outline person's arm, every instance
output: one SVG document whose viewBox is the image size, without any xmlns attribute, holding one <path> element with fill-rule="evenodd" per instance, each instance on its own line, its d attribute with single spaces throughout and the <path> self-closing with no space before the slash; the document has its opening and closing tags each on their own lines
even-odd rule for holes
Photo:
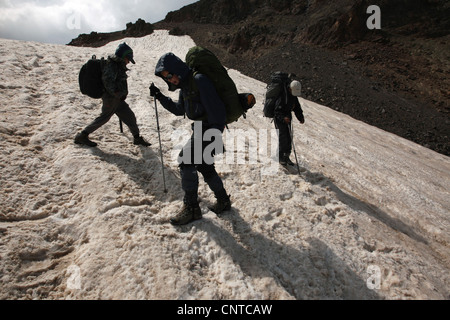
<svg viewBox="0 0 450 320">
<path fill-rule="evenodd" d="M 178 102 L 174 102 L 171 98 L 167 97 L 161 93 L 160 89 L 158 88 L 152 83 L 149 89 L 150 89 L 150 95 L 156 99 L 160 101 L 161 105 L 167 110 L 172 113 L 178 116 L 182 116 L 185 115 L 184 102 L 183 96 L 182 95 L 180 91 Z"/>
<path fill-rule="evenodd" d="M 178 102 L 174 102 L 171 98 L 167 97 L 162 94 L 158 97 L 158 99 L 163 107 L 167 110 L 175 115 L 180 116 L 181 116 L 185 115 L 185 111 L 184 104 L 183 96 L 180 91 Z"/>
<path fill-rule="evenodd" d="M 294 112 L 296 116 L 296 117 L 299 121 L 299 122 L 303 124 L 305 121 L 303 113 L 303 111 L 300 104 L 297 97 L 296 99 L 295 97 L 294 108 Z"/>
</svg>

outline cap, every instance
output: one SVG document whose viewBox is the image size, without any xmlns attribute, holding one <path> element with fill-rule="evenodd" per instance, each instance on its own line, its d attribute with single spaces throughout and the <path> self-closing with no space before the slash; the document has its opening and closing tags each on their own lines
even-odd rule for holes
<svg viewBox="0 0 450 320">
<path fill-rule="evenodd" d="M 133 58 L 133 51 L 125 42 L 121 44 L 120 44 L 116 50 L 115 55 L 123 59 L 127 58 L 128 60 L 134 64 L 135 64 L 135 62 Z"/>
</svg>

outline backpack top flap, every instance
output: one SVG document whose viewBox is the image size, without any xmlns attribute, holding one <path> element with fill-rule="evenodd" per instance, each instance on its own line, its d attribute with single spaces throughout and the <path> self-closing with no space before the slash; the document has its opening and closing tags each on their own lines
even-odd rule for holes
<svg viewBox="0 0 450 320">
<path fill-rule="evenodd" d="M 291 79 L 289 77 L 288 73 L 283 72 L 279 71 L 272 73 L 270 79 L 271 77 L 271 81 L 275 83 L 290 83 Z"/>
</svg>

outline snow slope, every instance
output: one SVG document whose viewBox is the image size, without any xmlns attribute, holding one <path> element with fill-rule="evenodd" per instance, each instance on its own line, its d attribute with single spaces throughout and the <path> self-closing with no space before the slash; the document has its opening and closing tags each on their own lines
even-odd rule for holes
<svg viewBox="0 0 450 320">
<path fill-rule="evenodd" d="M 243 159 L 240 164 L 219 158 L 217 167 L 233 200 L 233 211 L 219 218 L 206 208 L 215 198 L 201 179 L 200 193 L 204 218 L 187 226 L 173 227 L 167 220 L 181 208 L 182 195 L 174 153 L 190 131 L 190 121 L 173 115 L 158 106 L 168 194 L 164 193 L 154 105 L 148 94 L 148 86 L 153 81 L 165 91 L 167 87 L 152 74 L 160 55 L 170 51 L 182 57 L 194 43 L 189 37 L 172 37 L 164 30 L 143 38 L 125 40 L 135 51 L 136 65 L 130 66 L 128 102 L 136 114 L 142 135 L 153 144 L 150 148 L 134 147 L 128 128 L 120 133 L 118 119 L 114 118 L 90 137 L 100 145 L 92 150 L 73 144 L 74 135 L 100 113 L 100 102 L 81 95 L 78 90 L 78 70 L 93 53 L 100 57 L 113 53 L 119 41 L 97 49 L 4 40 L 0 40 L 0 160 L 1 177 L 0 202 L 0 299 L 435 299 L 450 299 L 449 258 L 450 158 L 301 98 L 306 120 L 304 125 L 295 122 L 295 145 L 302 173 L 282 171 L 271 158 L 269 145 L 259 135 L 246 141 L 245 148 L 227 148 L 227 153 Z M 230 126 L 230 130 L 241 129 L 241 136 L 271 132 L 273 125 L 261 115 L 265 84 L 230 69 L 230 74 L 241 92 L 254 92 L 258 102 L 247 117 Z M 254 160 L 248 151 L 256 142 L 261 154 Z"/>
</svg>

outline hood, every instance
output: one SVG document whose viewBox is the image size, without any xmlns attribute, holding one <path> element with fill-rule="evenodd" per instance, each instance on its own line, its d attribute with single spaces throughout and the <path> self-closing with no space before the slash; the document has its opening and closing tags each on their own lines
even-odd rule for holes
<svg viewBox="0 0 450 320">
<path fill-rule="evenodd" d="M 161 72 L 165 70 L 172 74 L 177 75 L 180 79 L 180 83 L 183 83 L 187 79 L 189 74 L 191 70 L 182 60 L 172 53 L 165 53 L 159 60 L 155 68 L 155 75 L 159 76 L 168 84 L 170 92 L 179 88 L 176 87 L 161 76 Z"/>
</svg>

